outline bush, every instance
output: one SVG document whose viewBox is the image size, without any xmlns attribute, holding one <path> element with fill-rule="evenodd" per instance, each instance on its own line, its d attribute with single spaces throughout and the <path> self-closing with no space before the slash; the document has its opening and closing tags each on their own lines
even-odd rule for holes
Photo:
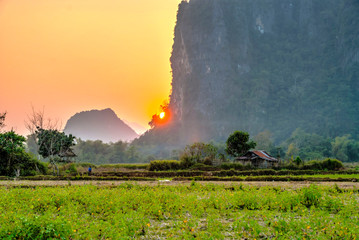
<svg viewBox="0 0 359 240">
<path fill-rule="evenodd" d="M 174 160 L 154 160 L 156 161 L 151 161 L 148 168 L 149 171 L 159 171 L 174 170 L 178 170 L 182 168 L 182 165 L 180 161 Z"/>
<path fill-rule="evenodd" d="M 117 163 L 119 164 L 108 164 L 94 165 L 90 167 L 107 168 L 123 168 L 135 170 L 138 169 L 148 169 L 149 165 L 150 164 L 145 163 L 129 164 Z"/>
<path fill-rule="evenodd" d="M 88 168 L 89 167 L 94 168 L 97 166 L 95 164 L 89 163 L 83 162 L 85 163 L 76 163 L 76 166 L 79 167 L 84 167 Z"/>
<path fill-rule="evenodd" d="M 76 175 L 78 172 L 76 166 L 76 164 L 74 163 L 68 163 L 70 164 L 66 164 L 62 166 L 60 170 L 63 172 L 70 173 L 68 174 Z"/>
<path fill-rule="evenodd" d="M 211 171 L 218 170 L 218 168 L 214 166 L 208 165 L 201 163 L 197 163 L 193 165 L 189 168 L 192 170 L 207 171 Z"/>
<path fill-rule="evenodd" d="M 318 187 L 314 185 L 309 186 L 311 187 L 303 188 L 301 191 L 301 203 L 307 207 L 309 208 L 312 206 L 318 206 L 321 198 L 321 194 L 319 190 L 318 192 Z"/>
<path fill-rule="evenodd" d="M 308 162 L 303 165 L 302 168 L 304 170 L 321 170 L 323 169 L 322 166 L 321 162 L 317 160 L 312 160 Z"/>
<path fill-rule="evenodd" d="M 235 170 L 250 170 L 251 168 L 252 167 L 248 165 L 246 166 L 245 166 L 239 163 L 224 163 L 220 165 L 220 168 L 226 170 L 234 169 Z"/>
<path fill-rule="evenodd" d="M 338 170 L 342 168 L 343 168 L 343 166 L 342 162 L 336 159 L 331 159 L 329 158 L 327 159 L 323 161 L 322 160 L 322 165 L 323 169 L 332 170 Z"/>
<path fill-rule="evenodd" d="M 23 218 L 18 219 L 18 224 L 14 225 L 10 228 L 0 229 L 0 238 L 3 239 L 71 239 L 71 226 L 61 217 L 57 217 L 54 221 L 53 219 L 49 220 L 44 217 L 36 217 L 34 218 L 27 218 L 21 217 Z"/>
<path fill-rule="evenodd" d="M 344 167 L 341 161 L 340 161 L 336 159 L 332 159 L 328 158 L 329 159 L 321 160 L 312 160 L 308 162 L 307 162 L 301 166 L 296 165 L 291 162 L 284 165 L 277 167 L 272 168 L 274 169 L 279 170 L 281 169 L 294 170 L 325 170 L 334 171 L 339 170 Z"/>
<path fill-rule="evenodd" d="M 342 168 L 343 168 L 343 166 L 342 162 L 336 159 L 332 159 L 328 158 L 328 159 L 321 161 L 313 160 L 306 163 L 302 168 L 302 169 L 309 170 L 307 169 L 314 170 L 338 170 Z"/>
<path fill-rule="evenodd" d="M 186 169 L 190 167 L 196 163 L 195 159 L 193 157 L 185 155 L 184 155 L 180 157 L 180 162 L 183 169 Z"/>
<path fill-rule="evenodd" d="M 0 164 L 0 175 L 11 176 L 15 176 L 16 169 L 20 169 L 20 176 L 33 176 L 39 174 L 47 174 L 48 171 L 47 164 L 38 160 L 31 154 L 24 151 L 21 151 L 21 152 L 14 154 L 14 162 L 17 163 L 9 166 L 11 167 L 7 169 L 4 165 Z"/>
<path fill-rule="evenodd" d="M 183 168 L 188 168 L 197 163 L 202 163 L 208 165 L 212 165 L 216 158 L 218 154 L 218 151 L 216 147 L 210 143 L 196 142 L 191 145 L 187 145 L 180 156 L 180 158 Z"/>
</svg>

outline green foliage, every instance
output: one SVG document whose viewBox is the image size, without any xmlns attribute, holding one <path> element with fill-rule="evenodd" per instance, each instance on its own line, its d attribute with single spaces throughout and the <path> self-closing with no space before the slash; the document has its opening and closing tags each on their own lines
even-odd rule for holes
<svg viewBox="0 0 359 240">
<path fill-rule="evenodd" d="M 221 169 L 228 170 L 232 169 L 237 170 L 246 170 L 250 169 L 250 165 L 245 166 L 241 164 L 237 163 L 222 163 L 220 166 Z"/>
<path fill-rule="evenodd" d="M 298 166 L 303 162 L 301 158 L 298 156 L 297 156 L 294 161 L 294 163 Z"/>
<path fill-rule="evenodd" d="M 148 170 L 151 171 L 162 171 L 173 170 L 177 170 L 182 169 L 182 166 L 180 161 L 174 160 L 154 160 L 156 161 L 151 161 L 148 167 Z"/>
<path fill-rule="evenodd" d="M 97 167 L 102 168 L 100 167 L 107 168 L 114 168 L 116 169 L 121 168 L 134 170 L 143 169 L 148 169 L 149 164 L 148 163 L 136 164 L 128 163 L 130 164 L 102 164 L 95 167 Z M 96 165 L 91 164 L 94 166 Z M 80 165 L 82 165 L 81 163 Z"/>
<path fill-rule="evenodd" d="M 73 163 L 68 163 L 70 164 L 63 165 L 60 169 L 60 170 L 65 172 L 66 173 L 73 175 L 76 175 L 78 173 L 76 165 L 77 167 L 77 164 Z"/>
<path fill-rule="evenodd" d="M 27 151 L 32 153 L 32 154 L 36 155 L 40 154 L 38 152 L 39 145 L 38 147 L 36 136 L 36 134 L 31 134 L 27 136 L 26 141 L 26 149 Z"/>
<path fill-rule="evenodd" d="M 32 218 L 22 217 L 16 221 L 18 225 L 13 228 L 10 232 L 0 231 L 0 238 L 3 239 L 61 239 L 65 240 L 71 238 L 72 233 L 71 232 L 71 224 L 67 223 L 65 219 L 61 218 L 57 218 L 53 219 L 50 216 L 46 215 L 44 216 L 36 216 Z"/>
<path fill-rule="evenodd" d="M 22 136 L 17 134 L 13 131 L 8 131 L 10 132 L 0 133 L 0 175 L 13 176 L 23 176 L 34 175 L 38 173 L 46 174 L 47 173 L 45 164 L 39 161 L 32 155 L 26 152 L 24 146 L 25 138 Z"/>
<path fill-rule="evenodd" d="M 318 207 L 319 203 L 320 203 L 321 195 L 320 191 L 318 191 L 318 187 L 314 185 L 309 186 L 311 187 L 303 188 L 301 191 L 301 203 L 308 208 L 312 207 L 313 206 Z"/>
<path fill-rule="evenodd" d="M 271 154 L 276 155 L 277 155 L 277 150 L 273 142 L 272 138 L 272 134 L 269 130 L 265 130 L 265 131 L 258 133 L 254 138 L 254 142 L 256 142 L 256 148 L 260 150 L 263 150 Z"/>
<path fill-rule="evenodd" d="M 320 161 L 314 160 L 308 162 L 303 165 L 302 169 L 321 170 L 338 170 L 342 168 L 343 168 L 343 166 L 342 162 L 336 159 L 332 159 L 328 158 L 328 159 Z"/>
<path fill-rule="evenodd" d="M 76 163 L 75 165 L 79 167 L 90 167 L 94 168 L 97 166 L 95 164 L 83 162 L 81 163 Z"/>
<path fill-rule="evenodd" d="M 226 150 L 228 154 L 232 155 L 232 156 L 236 157 L 240 156 L 244 154 L 248 151 L 256 146 L 256 143 L 252 141 L 249 141 L 249 134 L 246 132 L 238 131 L 233 132 L 228 138 L 226 142 L 227 146 Z"/>
<path fill-rule="evenodd" d="M 345 135 L 341 137 L 336 137 L 332 143 L 332 154 L 335 158 L 339 159 L 344 162 L 348 162 L 359 161 L 359 141 L 356 141 L 351 138 L 351 135 Z"/>
<path fill-rule="evenodd" d="M 7 132 L 0 134 L 0 144 L 1 150 L 5 152 L 9 157 L 10 159 L 15 157 L 13 155 L 21 153 L 24 149 L 24 143 L 26 139 L 22 136 L 21 135 L 17 135 L 14 131 L 11 131 Z"/>
<path fill-rule="evenodd" d="M 189 170 L 196 171 L 205 171 L 203 172 L 211 171 L 215 171 L 221 169 L 217 166 L 214 166 L 202 163 L 197 163 L 193 165 L 189 168 Z"/>
<path fill-rule="evenodd" d="M 299 170 L 303 169 L 304 170 L 323 170 L 336 171 L 341 169 L 344 167 L 342 162 L 336 159 L 326 158 L 328 159 L 322 160 L 313 160 L 306 162 L 301 165 L 297 165 L 299 164 L 294 165 L 290 163 L 284 164 L 278 168 L 284 169 Z"/>
<path fill-rule="evenodd" d="M 294 143 L 290 143 L 292 144 L 289 144 L 286 154 L 287 157 L 293 158 L 294 155 L 298 154 L 298 148 L 295 147 Z"/>
<path fill-rule="evenodd" d="M 212 165 L 215 160 L 217 156 L 217 148 L 213 145 L 210 143 L 196 142 L 191 145 L 187 145 L 180 156 L 180 160 L 183 167 L 187 168 L 197 163 L 202 163 L 208 165 Z"/>
<path fill-rule="evenodd" d="M 6 117 L 6 112 L 4 113 L 0 113 L 0 129 L 4 127 L 5 126 L 4 122 Z"/>
<path fill-rule="evenodd" d="M 322 167 L 323 169 L 332 170 L 338 170 L 343 168 L 343 165 L 341 161 L 336 159 L 331 159 L 329 158 L 323 161 L 322 162 Z"/>
<path fill-rule="evenodd" d="M 357 53 L 359 28 L 358 5 L 355 0 L 339 1 L 330 0 L 323 4 L 318 1 L 311 1 L 309 5 L 300 1 L 291 2 L 283 1 L 224 0 L 219 2 L 205 1 L 181 2 L 178 12 L 171 62 L 174 80 L 172 98 L 170 103 L 181 108 L 176 110 L 183 113 L 180 124 L 173 126 L 171 134 L 163 135 L 155 143 L 169 142 L 170 135 L 174 138 L 182 133 L 186 137 L 192 134 L 198 113 L 193 106 L 207 106 L 202 110 L 208 117 L 196 124 L 206 126 L 203 131 L 196 132 L 202 141 L 210 139 L 221 140 L 235 129 L 243 129 L 254 135 L 267 129 L 271 131 L 274 143 L 282 143 L 297 127 L 310 134 L 317 134 L 320 138 L 312 136 L 312 141 L 320 141 L 322 144 L 307 144 L 321 148 L 309 151 L 297 146 L 300 152 L 292 154 L 303 159 L 316 159 L 331 157 L 327 139 L 351 133 L 356 140 L 359 136 L 359 130 L 357 126 L 359 121 L 359 96 L 358 87 L 359 65 Z M 213 83 L 223 83 L 220 88 L 208 92 L 208 88 L 201 86 L 207 84 L 213 88 Z M 204 57 L 211 62 L 199 61 Z M 183 75 L 189 66 L 192 70 Z M 182 126 L 180 133 L 174 130 Z M 313 154 L 304 157 L 305 152 Z M 213 25 L 219 21 L 221 25 Z M 219 76 L 218 72 L 226 73 Z M 221 32 L 227 33 L 222 37 Z M 215 11 L 220 9 L 221 14 Z"/>
<path fill-rule="evenodd" d="M 71 135 L 67 135 L 63 132 L 59 132 L 58 130 L 53 129 L 49 129 L 37 128 L 35 133 L 37 140 L 38 149 L 38 153 L 44 158 L 48 158 L 50 163 L 53 167 L 53 173 L 57 168 L 57 175 L 59 175 L 59 171 L 57 163 L 64 162 L 71 162 L 70 158 L 73 154 L 71 147 L 75 145 L 75 137 Z M 69 158 L 69 153 L 71 155 Z"/>
<path fill-rule="evenodd" d="M 330 139 L 314 134 L 307 133 L 301 129 L 297 128 L 291 135 L 283 144 L 284 147 L 288 146 L 286 157 L 290 158 L 293 156 L 298 156 L 302 159 L 320 159 L 331 156 L 331 144 Z"/>
<path fill-rule="evenodd" d="M 77 139 L 77 143 L 73 150 L 77 156 L 77 162 L 89 162 L 93 164 L 107 164 L 130 163 L 141 163 L 146 162 L 144 155 L 140 152 L 138 147 L 134 145 L 131 145 L 125 142 L 119 141 L 115 143 L 104 143 L 100 140 L 92 141 L 90 140 L 84 141 L 80 139 Z"/>
<path fill-rule="evenodd" d="M 36 132 L 37 142 L 39 146 L 39 150 L 38 150 L 40 155 L 45 158 L 58 156 L 59 157 L 64 161 L 66 160 L 62 157 L 69 151 L 73 152 L 72 151 L 71 147 L 75 145 L 75 137 L 70 134 L 71 135 L 67 135 L 63 132 L 60 132 L 56 130 L 52 129 L 46 129 L 38 128 Z"/>
<path fill-rule="evenodd" d="M 87 185 L 83 186 L 20 188 L 0 188 L 0 239 L 7 239 L 129 239 L 152 239 L 153 237 L 167 239 L 260 239 L 264 238 L 283 239 L 353 239 L 359 235 L 358 189 L 343 189 L 312 185 L 304 188 L 288 189 L 281 185 L 273 187 L 268 186 L 262 187 L 239 184 L 200 184 L 194 181 L 186 184 L 170 185 L 146 185 L 127 182 L 116 187 L 106 187 Z"/>
</svg>

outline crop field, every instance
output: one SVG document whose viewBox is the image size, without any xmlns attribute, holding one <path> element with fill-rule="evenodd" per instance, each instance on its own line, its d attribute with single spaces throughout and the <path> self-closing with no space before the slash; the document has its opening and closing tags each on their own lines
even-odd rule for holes
<svg viewBox="0 0 359 240">
<path fill-rule="evenodd" d="M 359 235 L 359 193 L 356 185 L 344 187 L 340 185 L 303 185 L 297 188 L 279 186 L 258 186 L 239 183 L 200 183 L 192 181 L 185 184 L 168 185 L 160 183 L 154 184 L 140 184 L 132 182 L 123 182 L 117 185 L 100 185 L 96 184 L 76 185 L 69 184 L 61 186 L 36 186 L 24 185 L 16 186 L 4 185 L 0 187 L 0 239 L 167 239 L 357 239 Z"/>
</svg>

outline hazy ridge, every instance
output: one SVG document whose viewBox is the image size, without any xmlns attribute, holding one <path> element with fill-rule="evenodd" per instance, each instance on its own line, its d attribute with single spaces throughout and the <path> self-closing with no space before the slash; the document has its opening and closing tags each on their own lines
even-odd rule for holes
<svg viewBox="0 0 359 240">
<path fill-rule="evenodd" d="M 70 133 L 83 140 L 101 140 L 104 142 L 116 142 L 120 140 L 123 141 L 131 141 L 139 135 L 123 121 L 119 118 L 117 116 L 113 110 L 109 108 L 102 110 L 95 110 L 85 111 L 77 113 L 68 120 L 65 127 L 64 132 L 68 134 Z"/>
</svg>

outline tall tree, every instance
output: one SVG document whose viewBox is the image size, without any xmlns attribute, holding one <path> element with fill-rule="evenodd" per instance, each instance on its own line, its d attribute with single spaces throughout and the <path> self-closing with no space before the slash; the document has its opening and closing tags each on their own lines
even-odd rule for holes
<svg viewBox="0 0 359 240">
<path fill-rule="evenodd" d="M 44 129 L 60 131 L 61 125 L 58 120 L 54 120 L 46 117 L 44 108 L 41 110 L 36 110 L 32 105 L 32 111 L 31 113 L 27 115 L 27 120 L 25 120 L 25 126 L 31 134 L 27 136 L 27 142 L 28 150 L 34 153 L 34 154 L 38 154 L 39 152 L 39 146 L 37 143 L 37 137 L 38 129 Z M 37 157 L 39 158 L 42 156 L 40 155 Z"/>
<path fill-rule="evenodd" d="M 3 167 L 5 167 L 6 172 L 9 173 L 12 166 L 17 159 L 16 160 L 16 155 L 21 154 L 24 150 L 24 146 L 25 138 L 22 136 L 18 135 L 13 131 L 9 131 L 0 135 L 0 147 L 1 157 L 3 161 Z"/>
<path fill-rule="evenodd" d="M 59 170 L 56 163 L 63 162 L 70 162 L 69 157 L 68 159 L 69 154 L 74 155 L 71 147 L 75 145 L 75 137 L 71 135 L 67 135 L 63 132 L 56 130 L 50 130 L 38 128 L 36 132 L 38 147 L 39 145 L 39 153 L 43 158 L 48 158 L 50 163 L 53 167 L 53 170 L 57 169 L 57 174 L 59 174 Z"/>
<path fill-rule="evenodd" d="M 4 123 L 6 115 L 6 112 L 2 113 L 0 113 L 0 129 L 4 127 L 6 125 Z"/>
<path fill-rule="evenodd" d="M 35 174 L 40 171 L 42 174 L 46 173 L 46 166 L 30 155 L 29 153 L 25 152 L 24 143 L 26 139 L 22 136 L 17 134 L 13 131 L 9 131 L 4 133 L 0 133 L 0 175 L 13 176 L 19 177 L 21 173 L 21 175 L 31 175 Z"/>
<path fill-rule="evenodd" d="M 241 156 L 251 149 L 255 148 L 256 144 L 254 141 L 250 141 L 249 138 L 249 133 L 240 131 L 236 131 L 230 135 L 227 140 L 226 143 L 227 144 L 226 151 L 229 155 L 231 155 L 235 157 Z"/>
<path fill-rule="evenodd" d="M 189 167 L 194 164 L 199 163 L 207 164 L 208 165 L 212 165 L 217 156 L 218 152 L 217 148 L 213 145 L 211 143 L 197 142 L 191 145 L 187 145 L 180 156 L 180 159 L 182 163 L 183 164 L 187 167 Z"/>
</svg>

